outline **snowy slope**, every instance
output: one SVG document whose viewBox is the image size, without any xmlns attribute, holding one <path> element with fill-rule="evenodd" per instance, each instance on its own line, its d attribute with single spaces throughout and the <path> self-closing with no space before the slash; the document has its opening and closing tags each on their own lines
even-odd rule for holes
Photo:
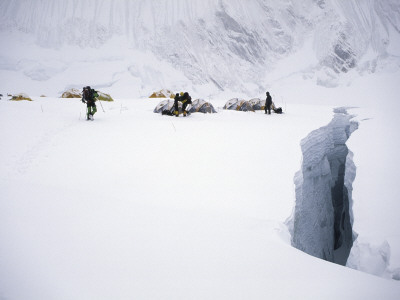
<svg viewBox="0 0 400 300">
<path fill-rule="evenodd" d="M 56 96 L 68 86 L 81 86 L 83 82 L 105 88 L 121 97 L 130 95 L 141 96 L 162 88 L 179 89 L 189 89 L 203 93 L 213 94 L 225 90 L 234 90 L 249 93 L 259 93 L 276 80 L 293 72 L 298 73 L 318 84 L 326 86 L 335 86 L 340 83 L 340 74 L 352 70 L 359 73 L 374 72 L 383 68 L 399 67 L 400 29 L 400 5 L 397 0 L 375 1 L 261 1 L 211 1 L 113 1 L 99 0 L 77 1 L 15 1 L 5 0 L 0 3 L 0 38 L 8 44 L 0 53 L 0 89 L 15 92 L 25 91 L 34 95 L 47 94 Z M 288 73 L 278 63 L 282 60 L 302 51 L 307 55 L 296 62 L 295 69 Z M 14 81 L 23 81 L 25 86 L 16 86 Z M 301 67 L 296 65 L 301 61 L 306 63 Z"/>
</svg>

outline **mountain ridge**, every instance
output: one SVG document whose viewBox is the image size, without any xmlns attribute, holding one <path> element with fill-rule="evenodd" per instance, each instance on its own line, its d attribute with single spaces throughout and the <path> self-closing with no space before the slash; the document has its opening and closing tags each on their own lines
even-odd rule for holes
<svg viewBox="0 0 400 300">
<path fill-rule="evenodd" d="M 316 61 L 308 67 L 319 78 L 315 81 L 320 85 L 335 86 L 340 74 L 355 70 L 359 72 L 375 72 L 378 64 L 384 64 L 387 59 L 395 57 L 395 63 L 400 66 L 398 52 L 400 48 L 400 4 L 394 0 L 378 1 L 309 0 L 300 2 L 288 0 L 278 2 L 257 0 L 249 1 L 186 1 L 180 0 L 154 1 L 116 1 L 100 0 L 78 1 L 14 1 L 7 0 L 0 2 L 0 35 L 9 32 L 31 36 L 39 48 L 61 51 L 67 47 L 78 47 L 76 51 L 97 50 L 105 56 L 113 55 L 123 57 L 121 48 L 149 53 L 178 72 L 182 72 L 191 85 L 200 86 L 205 85 L 221 91 L 227 89 L 246 91 L 250 88 L 262 91 L 265 87 L 265 75 L 280 71 L 275 68 L 278 62 L 297 52 L 311 39 L 313 46 L 309 55 L 315 57 Z M 105 49 L 116 38 L 122 39 L 125 45 L 115 45 L 114 49 Z M 5 62 L 10 61 L 8 50 L 0 52 L 0 59 Z M 150 78 L 150 82 L 142 82 L 141 86 L 159 86 L 159 82 Z M 0 63 L 0 72 L 4 69 Z M 144 74 L 137 74 L 140 79 Z M 29 57 L 29 51 L 24 55 Z M 38 76 L 44 78 L 53 76 Z M 20 61 L 21 57 L 14 59 Z"/>
</svg>

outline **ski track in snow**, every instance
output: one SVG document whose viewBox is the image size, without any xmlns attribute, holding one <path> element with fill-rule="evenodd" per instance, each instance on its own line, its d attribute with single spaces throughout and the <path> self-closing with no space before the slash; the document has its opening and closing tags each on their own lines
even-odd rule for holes
<svg viewBox="0 0 400 300">
<path fill-rule="evenodd" d="M 10 153 L 11 157 L 7 159 L 5 163 L 8 167 L 4 177 L 5 180 L 10 180 L 22 176 L 34 165 L 38 165 L 38 157 L 42 156 L 46 157 L 46 152 L 55 147 L 54 141 L 55 137 L 64 134 L 64 131 L 71 129 L 72 126 L 77 125 L 76 122 L 71 121 L 66 123 L 53 123 L 55 124 L 54 128 L 42 127 L 40 131 L 31 133 L 36 137 L 31 144 L 25 146 L 20 149 L 14 149 L 14 153 Z M 43 107 L 42 104 L 40 108 L 43 114 L 39 117 L 43 119 L 48 118 L 48 114 L 43 113 Z M 7 127 L 7 121 L 3 119 L 3 126 Z M 17 114 L 15 119 L 19 119 Z M 23 150 L 21 152 L 17 150 Z"/>
<path fill-rule="evenodd" d="M 58 129 L 53 129 L 47 132 L 39 139 L 37 143 L 32 146 L 29 150 L 22 155 L 22 157 L 14 164 L 19 167 L 17 167 L 16 171 L 20 175 L 24 175 L 32 164 L 36 161 L 37 157 L 42 154 L 43 150 L 57 146 L 53 142 L 56 135 L 63 134 L 63 130 L 69 129 L 72 124 L 73 123 L 66 125 L 65 124 L 64 128 Z"/>
</svg>

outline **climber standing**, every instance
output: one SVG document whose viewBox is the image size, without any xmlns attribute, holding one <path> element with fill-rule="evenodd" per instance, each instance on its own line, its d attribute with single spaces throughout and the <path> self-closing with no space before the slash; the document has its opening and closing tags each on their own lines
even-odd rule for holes
<svg viewBox="0 0 400 300">
<path fill-rule="evenodd" d="M 183 115 L 185 118 L 188 113 L 186 110 L 187 106 L 190 104 L 192 104 L 191 97 L 188 93 L 189 92 L 184 92 L 186 93 L 181 94 L 181 95 L 177 93 L 174 99 L 174 113 L 177 118 L 179 115 L 179 103 L 177 102 L 181 102 L 182 104 L 182 109 Z"/>
<path fill-rule="evenodd" d="M 93 115 L 97 112 L 97 108 L 95 102 L 97 99 L 95 98 L 99 96 L 98 95 L 97 91 L 96 91 L 89 86 L 87 86 L 83 88 L 82 95 L 82 102 L 87 104 L 87 120 L 93 120 Z"/>
<path fill-rule="evenodd" d="M 265 112 L 265 114 L 271 114 L 272 98 L 269 92 L 267 90 L 266 95 Z"/>
</svg>

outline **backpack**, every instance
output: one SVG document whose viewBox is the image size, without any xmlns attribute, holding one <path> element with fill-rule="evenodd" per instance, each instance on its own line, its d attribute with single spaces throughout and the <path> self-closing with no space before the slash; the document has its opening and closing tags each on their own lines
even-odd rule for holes
<svg viewBox="0 0 400 300">
<path fill-rule="evenodd" d="M 274 112 L 278 114 L 282 114 L 282 108 L 280 107 L 275 109 L 274 108 Z"/>
<path fill-rule="evenodd" d="M 172 115 L 174 115 L 173 111 L 166 109 L 162 111 L 162 115 L 174 116 Z"/>
<path fill-rule="evenodd" d="M 83 90 L 83 99 L 88 100 L 90 100 L 90 88 L 84 87 Z"/>
<path fill-rule="evenodd" d="M 91 99 L 98 97 L 99 97 L 98 92 L 96 90 L 92 89 L 90 89 Z"/>
<path fill-rule="evenodd" d="M 97 91 L 93 89 L 88 86 L 83 88 L 83 98 L 87 101 L 93 101 L 95 97 L 97 97 L 99 96 Z"/>
</svg>

